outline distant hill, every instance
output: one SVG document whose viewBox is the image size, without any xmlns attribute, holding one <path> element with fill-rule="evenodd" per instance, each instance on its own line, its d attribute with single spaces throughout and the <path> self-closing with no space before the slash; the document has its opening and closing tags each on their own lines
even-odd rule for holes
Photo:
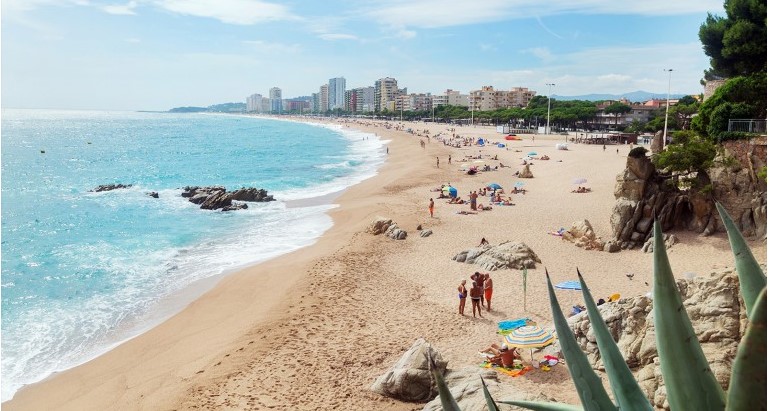
<svg viewBox="0 0 769 411">
<path fill-rule="evenodd" d="M 618 100 L 624 98 L 632 102 L 642 102 L 654 99 L 667 99 L 667 94 L 665 93 L 661 94 L 648 92 L 639 90 L 639 91 L 630 92 L 622 94 L 592 94 L 573 96 L 567 96 L 553 95 L 553 98 L 559 100 L 584 100 L 593 101 Z M 671 94 L 670 99 L 677 99 L 683 97 L 688 94 Z"/>
<path fill-rule="evenodd" d="M 223 103 L 221 104 L 217 104 L 206 107 L 198 107 L 192 106 L 178 107 L 170 109 L 169 112 L 176 113 L 188 113 L 211 112 L 238 113 L 245 112 L 246 108 L 246 103 Z"/>
</svg>

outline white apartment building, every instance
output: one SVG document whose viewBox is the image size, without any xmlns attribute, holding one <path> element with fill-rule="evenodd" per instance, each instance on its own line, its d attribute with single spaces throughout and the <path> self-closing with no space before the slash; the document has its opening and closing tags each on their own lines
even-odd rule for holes
<svg viewBox="0 0 769 411">
<path fill-rule="evenodd" d="M 396 107 L 396 100 L 399 94 L 399 90 L 397 86 L 397 79 L 387 77 L 386 78 L 382 78 L 376 81 L 374 86 L 375 98 L 374 104 L 375 111 L 382 111 L 386 109 L 389 110 L 394 111 Z"/>
<path fill-rule="evenodd" d="M 432 96 L 432 104 L 434 107 L 447 105 L 456 106 L 469 107 L 469 96 L 466 94 L 462 94 L 458 91 L 447 89 L 445 93 L 437 95 Z"/>
<path fill-rule="evenodd" d="M 340 109 L 345 110 L 345 97 L 346 81 L 344 77 L 335 78 L 329 79 L 328 88 L 328 109 L 331 110 Z"/>
<path fill-rule="evenodd" d="M 324 113 L 330 109 L 329 100 L 329 84 L 325 84 L 320 87 L 319 94 L 319 109 L 321 113 Z"/>
<path fill-rule="evenodd" d="M 366 87 L 356 88 L 351 91 L 350 101 L 348 103 L 348 110 L 355 112 L 365 112 L 374 111 L 375 105 L 375 88 L 370 86 Z"/>
<path fill-rule="evenodd" d="M 247 106 L 246 111 L 250 113 L 263 113 L 262 106 L 262 100 L 263 98 L 261 94 L 251 94 L 247 99 L 246 104 Z"/>
</svg>

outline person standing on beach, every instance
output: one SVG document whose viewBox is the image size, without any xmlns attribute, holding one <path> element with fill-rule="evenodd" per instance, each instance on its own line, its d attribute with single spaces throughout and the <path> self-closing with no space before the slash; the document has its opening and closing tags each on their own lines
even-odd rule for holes
<svg viewBox="0 0 769 411">
<path fill-rule="evenodd" d="M 459 314 L 464 316 L 464 311 L 466 300 L 467 295 L 468 293 L 465 285 L 467 281 L 463 279 L 458 287 L 459 307 Z"/>
<path fill-rule="evenodd" d="M 479 280 L 473 281 L 473 285 L 470 291 L 470 295 L 472 304 L 473 312 L 473 317 L 476 318 L 476 308 L 478 312 L 478 317 L 482 318 L 481 309 L 482 292 L 483 293 Z"/>
<path fill-rule="evenodd" d="M 434 201 L 431 197 L 430 199 L 429 206 L 428 205 L 429 211 L 431 218 L 433 218 L 434 214 Z"/>
<path fill-rule="evenodd" d="M 448 164 L 451 164 L 451 155 L 449 155 L 448 158 Z"/>
<path fill-rule="evenodd" d="M 470 204 L 471 210 L 477 210 L 477 201 L 478 195 L 476 191 L 472 191 L 470 195 Z"/>
<path fill-rule="evenodd" d="M 493 292 L 493 282 L 491 278 L 489 273 L 484 274 L 484 280 L 483 285 L 484 293 L 486 304 L 487 311 L 491 311 L 491 299 Z"/>
<path fill-rule="evenodd" d="M 439 162 L 440 164 L 439 158 L 440 157 L 436 156 L 436 167 L 440 168 L 439 167 Z"/>
</svg>

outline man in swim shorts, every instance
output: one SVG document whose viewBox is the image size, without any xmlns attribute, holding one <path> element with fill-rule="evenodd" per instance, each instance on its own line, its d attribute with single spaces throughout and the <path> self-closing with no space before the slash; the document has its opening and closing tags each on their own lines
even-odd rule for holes
<svg viewBox="0 0 769 411">
<path fill-rule="evenodd" d="M 486 303 L 487 312 L 491 310 L 491 300 L 493 292 L 493 282 L 491 278 L 489 273 L 484 274 L 484 279 L 483 286 Z"/>
<path fill-rule="evenodd" d="M 459 314 L 464 316 L 464 311 L 466 300 L 466 299 L 468 292 L 465 286 L 466 282 L 467 281 L 463 279 L 458 287 L 457 292 L 458 290 L 459 304 Z"/>
<path fill-rule="evenodd" d="M 476 318 L 476 307 L 478 312 L 478 316 L 482 318 L 481 312 L 481 306 L 482 294 L 483 292 L 481 283 L 478 281 L 474 281 L 472 287 L 470 291 L 470 295 L 473 309 L 473 317 Z"/>
</svg>

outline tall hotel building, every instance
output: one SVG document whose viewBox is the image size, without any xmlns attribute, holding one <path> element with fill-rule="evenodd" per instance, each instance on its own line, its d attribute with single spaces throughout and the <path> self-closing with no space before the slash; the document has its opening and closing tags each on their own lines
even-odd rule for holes
<svg viewBox="0 0 769 411">
<path fill-rule="evenodd" d="M 325 84 L 320 87 L 319 92 L 319 112 L 324 113 L 330 110 L 329 97 L 329 89 L 330 89 L 328 84 Z"/>
<path fill-rule="evenodd" d="M 328 109 L 331 110 L 340 109 L 345 110 L 345 97 L 346 81 L 344 77 L 335 78 L 329 79 L 328 88 Z"/>
<path fill-rule="evenodd" d="M 375 111 L 379 112 L 385 110 L 395 110 L 396 100 L 400 94 L 397 85 L 397 79 L 386 77 L 376 81 L 374 89 L 375 95 Z"/>
<path fill-rule="evenodd" d="M 282 104 L 282 91 L 279 87 L 274 87 L 269 90 L 270 106 L 270 111 L 273 113 L 280 113 L 283 111 Z"/>
<path fill-rule="evenodd" d="M 263 98 L 261 94 L 253 94 L 247 98 L 247 106 L 246 111 L 253 113 L 262 113 L 262 98 Z"/>
</svg>

